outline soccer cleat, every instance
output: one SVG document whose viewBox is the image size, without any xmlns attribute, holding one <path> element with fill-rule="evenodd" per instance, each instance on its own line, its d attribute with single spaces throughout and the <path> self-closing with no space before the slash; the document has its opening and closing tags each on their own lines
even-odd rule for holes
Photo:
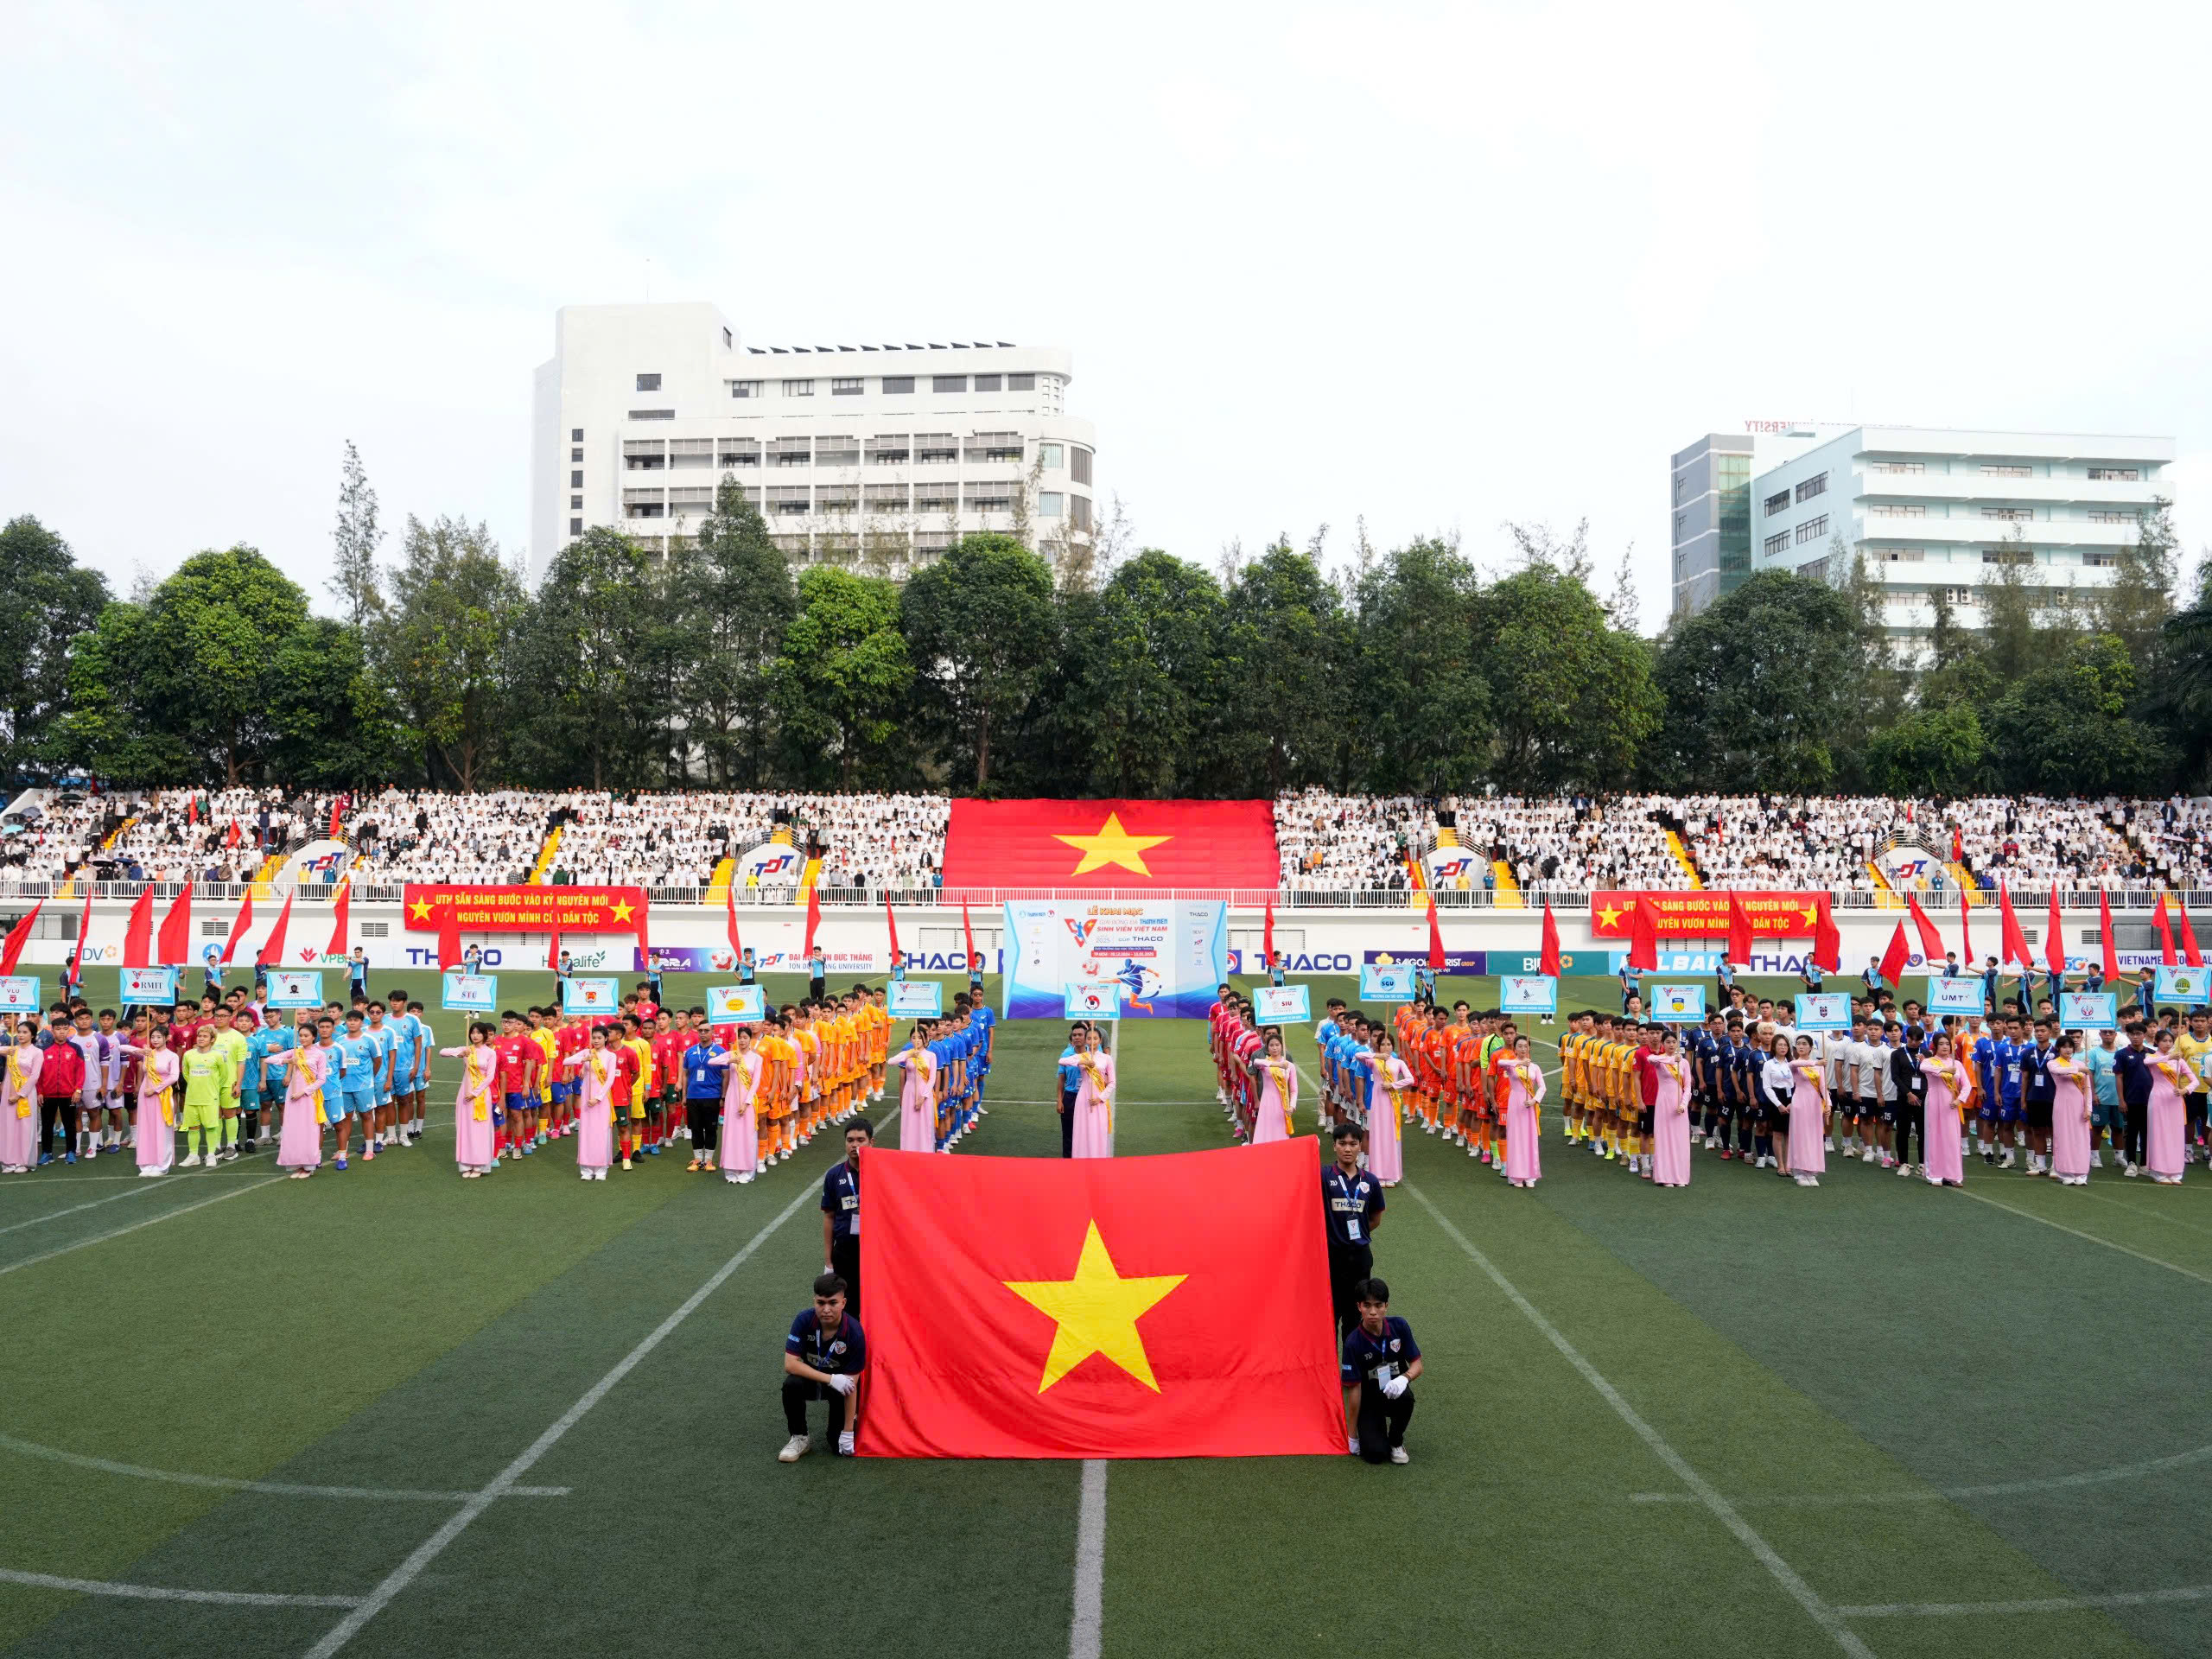
<svg viewBox="0 0 2212 1659">
<path fill-rule="evenodd" d="M 632 1170 L 632 1159 L 626 1154 L 621 1160 L 621 1167 L 625 1172 Z"/>
<path fill-rule="evenodd" d="M 778 1461 L 787 1464 L 795 1463 L 810 1450 L 810 1442 L 807 1436 L 795 1434 L 788 1440 L 778 1455 Z"/>
<path fill-rule="evenodd" d="M 190 1153 L 179 1161 L 178 1168 L 199 1168 L 201 1164 L 201 1156 L 197 1153 Z"/>
<path fill-rule="evenodd" d="M 1395 1465 L 1406 1465 L 1410 1463 L 1409 1455 L 1405 1447 L 1400 1446 L 1390 1448 L 1389 1456 L 1390 1462 Z"/>
</svg>

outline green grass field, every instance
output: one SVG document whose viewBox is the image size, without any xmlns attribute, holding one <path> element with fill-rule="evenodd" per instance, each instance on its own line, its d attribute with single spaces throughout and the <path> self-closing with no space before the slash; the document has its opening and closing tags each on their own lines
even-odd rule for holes
<svg viewBox="0 0 2212 1659">
<path fill-rule="evenodd" d="M 1416 1134 L 1376 1254 L 1429 1360 L 1403 1469 L 1338 1459 L 1116 1463 L 1104 1469 L 1097 1624 L 1081 1619 L 1083 1465 L 776 1460 L 780 1339 L 819 1265 L 820 1141 L 747 1188 L 690 1175 L 667 1156 L 587 1187 L 563 1142 L 481 1183 L 456 1179 L 448 1121 L 417 1150 L 302 1183 L 278 1180 L 268 1158 L 140 1183 L 123 1159 L 0 1180 L 0 1643 L 26 1656 L 759 1653 L 1266 1656 L 1387 1649 L 1492 1655 L 2082 1655 L 2211 1652 L 2212 1184 L 2164 1189 L 2100 1173 L 2083 1191 L 1971 1166 L 1961 1193 L 1851 1164 L 1811 1191 L 1700 1153 L 1690 1188 L 1662 1192 L 1565 1145 L 1548 1116 L 1541 1186 L 1520 1193 L 1459 1151 Z M 1121 1033 L 1122 1154 L 1224 1145 L 1201 1024 L 1132 1021 Z M 957 1155 L 1056 1154 L 1051 1069 L 1062 1025 L 1001 1026 L 989 1116 Z M 1611 981 L 1573 981 L 1567 1006 L 1606 1006 Z M 542 976 L 504 975 L 505 999 L 544 999 Z M 1490 983 L 1446 981 L 1446 993 L 1484 1001 Z"/>
</svg>

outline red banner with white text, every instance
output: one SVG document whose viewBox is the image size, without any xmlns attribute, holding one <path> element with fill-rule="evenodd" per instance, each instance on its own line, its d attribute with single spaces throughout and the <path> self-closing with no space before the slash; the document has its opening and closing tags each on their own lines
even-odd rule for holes
<svg viewBox="0 0 2212 1659">
<path fill-rule="evenodd" d="M 453 910 L 460 929 L 479 932 L 627 932 L 639 931 L 647 906 L 646 891 L 642 887 L 514 886 L 487 887 L 409 883 L 404 893 L 404 926 L 412 931 L 439 931 L 448 910 Z"/>
<path fill-rule="evenodd" d="M 1658 938 L 1724 938 L 1729 934 L 1731 894 L 1727 890 L 1638 892 L 1601 890 L 1592 893 L 1590 928 L 1595 938 L 1630 938 L 1632 913 L 1640 902 L 1652 906 Z M 1774 937 L 1810 937 L 1828 894 L 1821 892 L 1767 891 L 1736 893 L 1755 934 Z"/>
</svg>

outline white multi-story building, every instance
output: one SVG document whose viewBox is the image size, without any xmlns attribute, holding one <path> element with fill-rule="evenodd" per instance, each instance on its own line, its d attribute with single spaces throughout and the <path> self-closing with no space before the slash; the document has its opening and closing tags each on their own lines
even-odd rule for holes
<svg viewBox="0 0 2212 1659">
<path fill-rule="evenodd" d="M 2176 454 L 2171 438 L 1859 426 L 1842 433 L 1757 474 L 1751 486 L 1751 566 L 1844 578 L 1831 557 L 1863 553 L 1869 575 L 1882 585 L 1888 631 L 1910 658 L 1931 626 L 1936 591 L 1947 594 L 1960 626 L 1981 626 L 1983 584 L 2008 566 L 2022 567 L 2031 605 L 2088 599 L 2115 579 L 2121 552 L 2139 540 L 2143 517 L 2171 493 L 2165 474 Z"/>
<path fill-rule="evenodd" d="M 540 575 L 560 548 L 596 525 L 617 526 L 657 550 L 696 531 L 725 476 L 741 484 L 793 563 L 836 563 L 896 576 L 931 560 L 967 532 L 1014 531 L 1044 552 L 1088 543 L 1095 522 L 1095 435 L 1090 423 L 1065 414 L 1070 353 L 994 340 L 779 346 L 750 344 L 711 304 L 687 302 L 563 308 L 556 315 L 556 355 L 537 371 L 533 412 L 531 569 Z"/>
</svg>

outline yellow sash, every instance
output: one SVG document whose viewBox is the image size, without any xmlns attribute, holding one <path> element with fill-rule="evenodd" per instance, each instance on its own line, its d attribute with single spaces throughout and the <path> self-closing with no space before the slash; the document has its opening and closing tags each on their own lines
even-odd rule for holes
<svg viewBox="0 0 2212 1659">
<path fill-rule="evenodd" d="M 20 1118 L 30 1116 L 32 1110 L 28 1077 L 20 1058 L 21 1048 L 17 1046 L 10 1050 L 9 1079 L 16 1100 L 16 1115 Z"/>
<path fill-rule="evenodd" d="M 1285 1134 L 1288 1135 L 1294 1133 L 1289 1089 L 1286 1081 L 1291 1069 L 1287 1064 L 1274 1062 L 1264 1062 L 1275 1085 L 1283 1116 Z"/>
<path fill-rule="evenodd" d="M 1108 1127 L 1109 1134 L 1113 1131 L 1113 1099 L 1103 1073 L 1087 1057 L 1078 1061 L 1090 1084 L 1094 1098 L 1103 1101 L 1107 1109 Z"/>
<path fill-rule="evenodd" d="M 469 1078 L 474 1105 L 472 1114 L 474 1120 L 480 1122 L 486 1121 L 488 1116 L 487 1090 L 480 1086 L 484 1075 L 478 1064 L 477 1056 L 485 1051 L 479 1046 L 471 1048 L 469 1060 Z"/>
</svg>

